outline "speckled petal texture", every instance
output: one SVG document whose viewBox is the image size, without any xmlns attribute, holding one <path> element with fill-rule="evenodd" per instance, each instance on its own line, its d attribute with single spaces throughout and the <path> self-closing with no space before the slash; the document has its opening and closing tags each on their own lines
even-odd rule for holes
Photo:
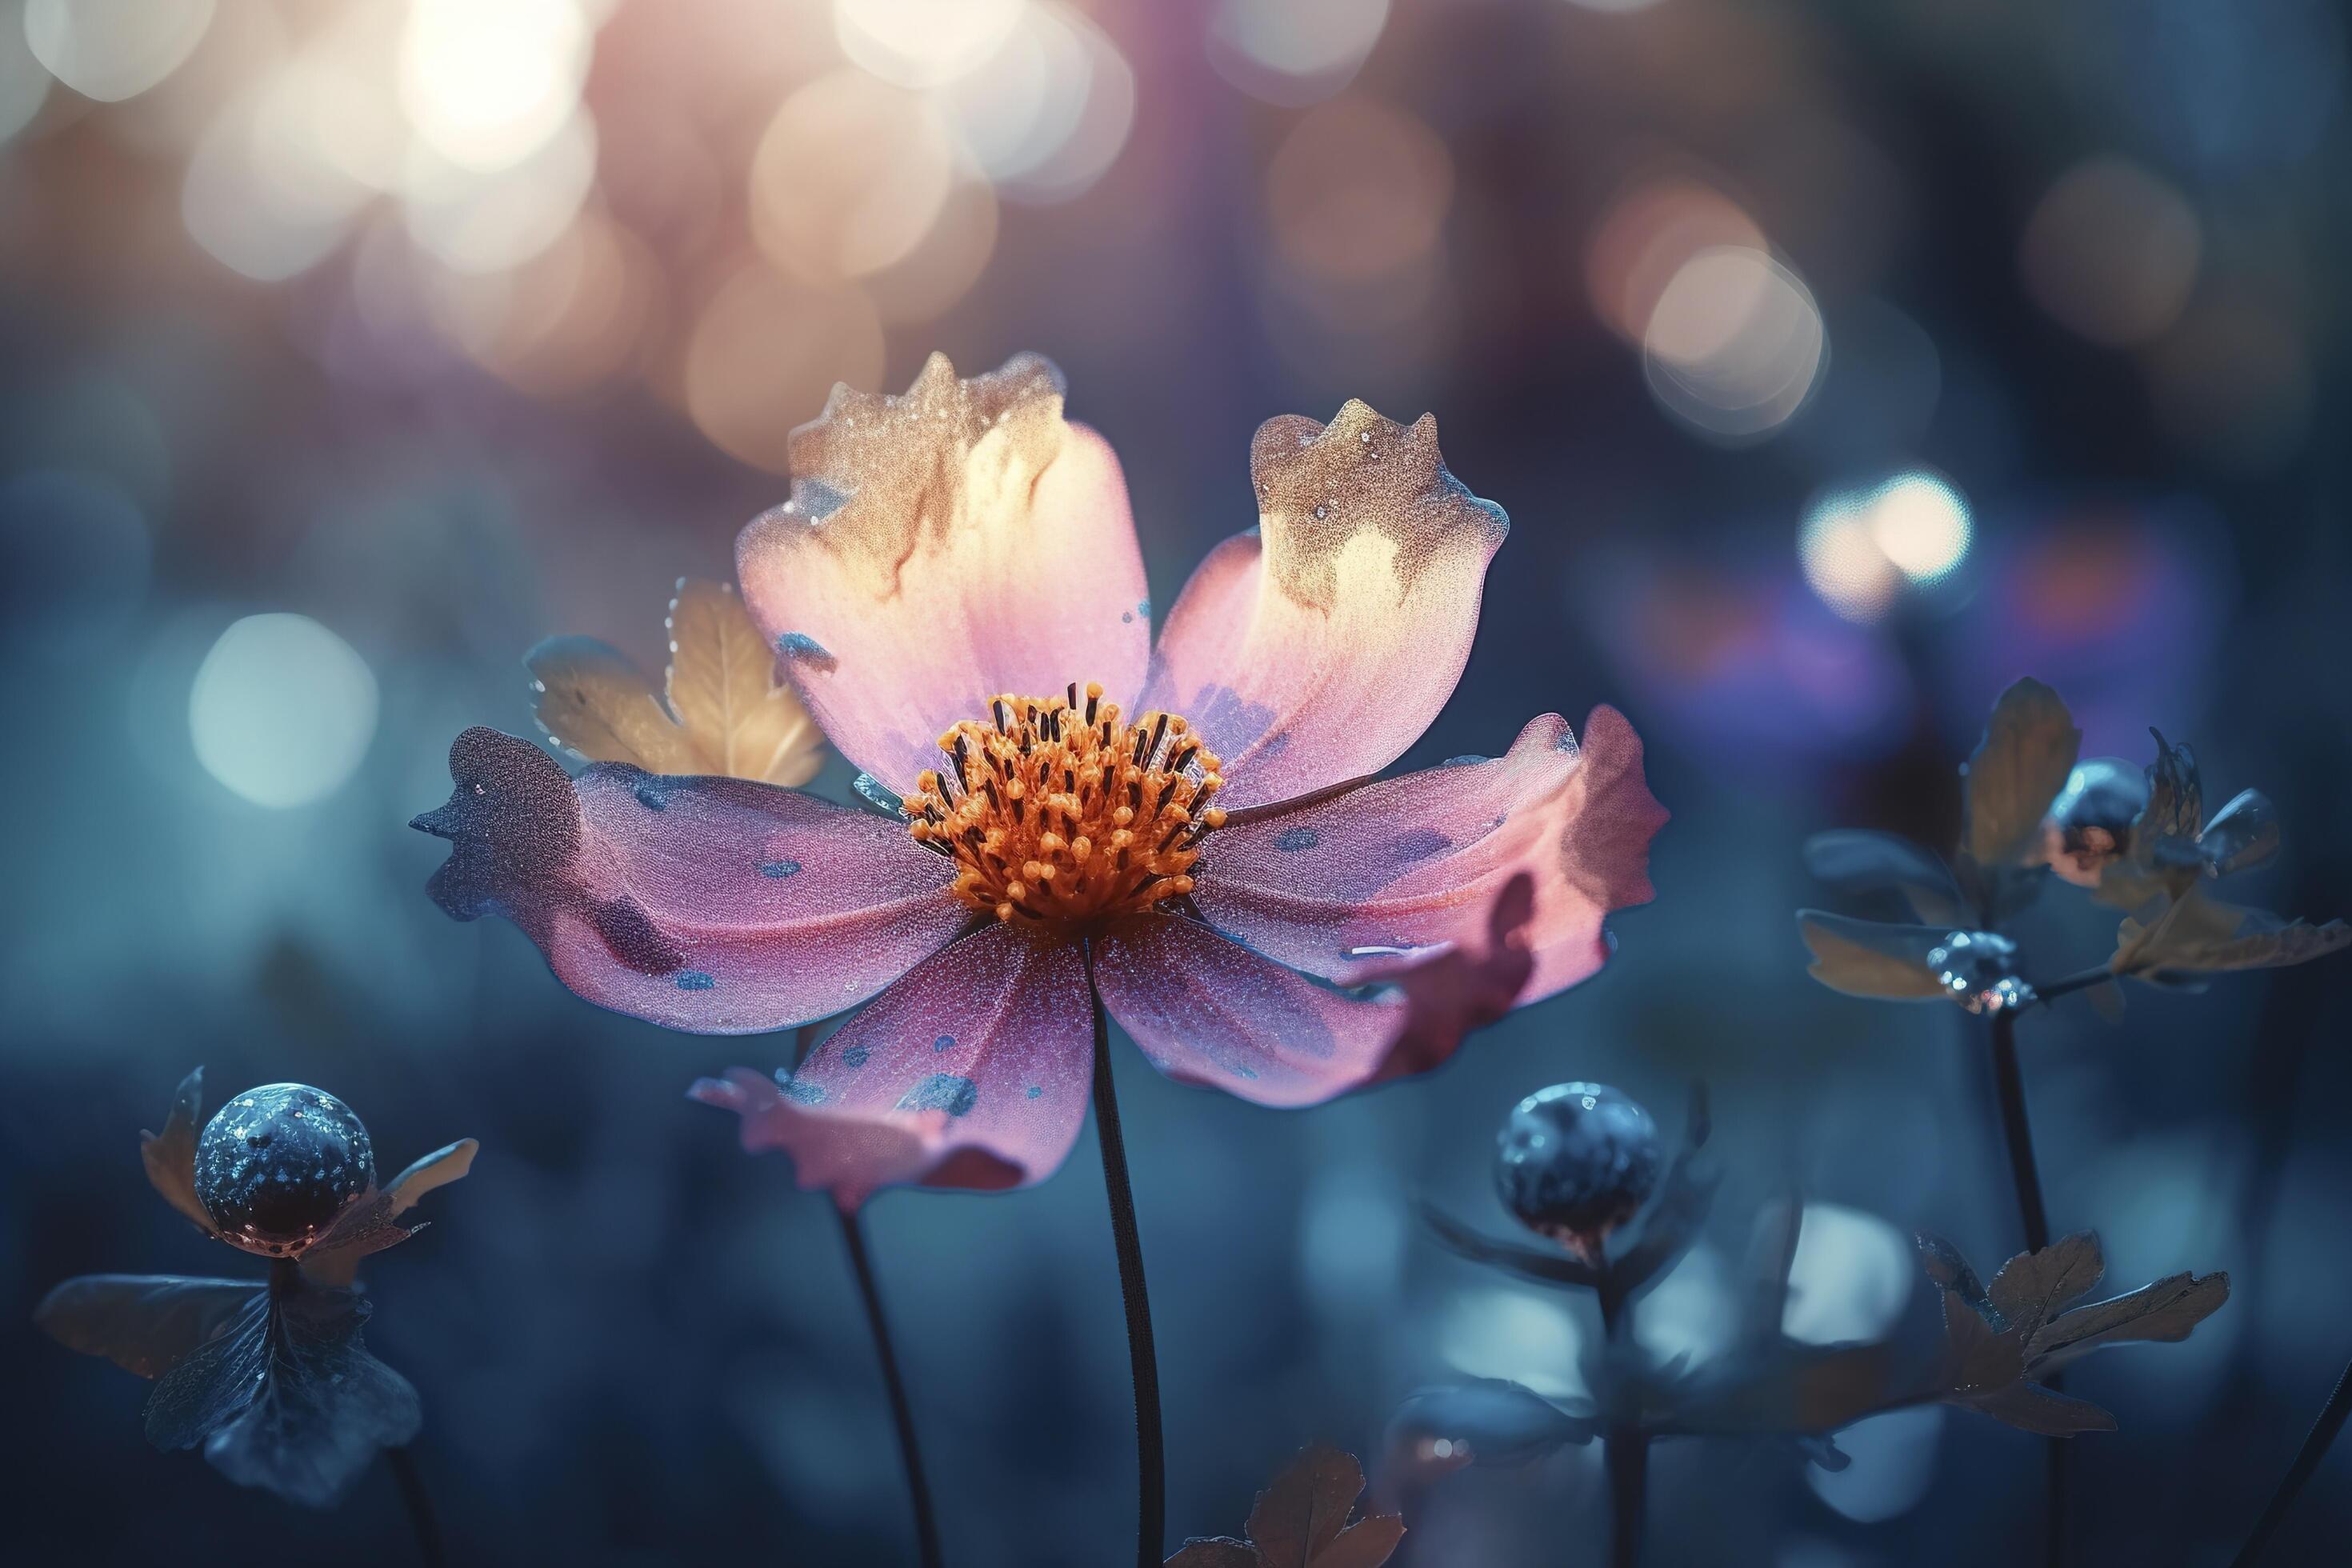
<svg viewBox="0 0 2352 1568">
<path fill-rule="evenodd" d="M 1403 427 L 1351 400 L 1327 426 L 1299 416 L 1269 420 L 1253 440 L 1252 465 L 1260 514 L 1259 529 L 1223 542 L 1202 562 L 1171 612 L 1156 651 L 1143 704 L 1183 714 L 1223 761 L 1228 810 L 1288 799 L 1379 771 L 1417 741 L 1452 693 L 1471 648 L 1487 565 L 1508 530 L 1502 509 L 1474 496 L 1443 467 L 1432 417 Z"/>
<path fill-rule="evenodd" d="M 1558 714 L 1531 721 L 1505 757 L 1420 772 L 1235 824 L 1213 836 L 1194 900 L 1212 923 L 1269 956 L 1327 979 L 1352 983 L 1384 954 L 1475 938 L 1497 891 L 1516 874 L 1531 879 L 1535 911 L 1522 937 L 1535 963 L 1517 1002 L 1531 1002 L 1586 978 L 1601 967 L 1609 952 L 1601 923 L 1607 912 L 1652 899 L 1646 867 L 1649 843 L 1666 816 L 1643 784 L 1642 744 L 1621 713 L 1603 706 L 1589 716 L 1582 746 Z"/>
<path fill-rule="evenodd" d="M 597 764 L 572 780 L 544 752 L 526 742 L 478 727 L 459 736 L 449 758 L 456 790 L 448 804 L 415 825 L 453 842 L 452 854 L 429 884 L 434 898 L 456 919 L 504 914 L 532 938 L 563 984 L 589 1001 L 670 1027 L 698 1033 L 760 1033 L 819 1019 L 866 1000 L 951 939 L 969 916 L 946 892 L 947 867 L 888 819 L 748 780 L 653 775 L 625 765 Z"/>
<path fill-rule="evenodd" d="M 1074 682 L 1101 681 L 1110 700 L 1131 705 L 1149 661 L 1150 619 L 1143 570 L 1118 460 L 1097 434 L 1065 421 L 1059 373 L 1037 355 L 1020 355 L 992 374 L 960 382 L 945 358 L 935 354 L 906 395 L 885 398 L 838 388 L 821 418 L 792 437 L 793 499 L 744 528 L 737 550 L 744 601 L 782 655 L 786 672 L 831 741 L 854 763 L 902 795 L 913 791 L 916 773 L 938 763 L 937 738 L 957 721 L 979 716 L 993 695 L 1050 696 Z"/>
<path fill-rule="evenodd" d="M 1532 908 L 1529 879 L 1509 879 L 1487 904 L 1483 930 L 1454 946 L 1360 967 L 1370 989 L 1359 994 L 1337 989 L 1257 953 L 1196 921 L 1171 915 L 1139 916 L 1114 924 L 1097 947 L 1094 972 L 1105 1005 L 1158 1068 L 1180 1081 L 1217 1089 L 1265 1106 L 1314 1105 L 1361 1086 L 1433 1067 L 1449 1058 L 1467 1032 L 1502 1016 L 1526 984 L 1533 964 L 1521 941 Z"/>
<path fill-rule="evenodd" d="M 902 979 L 820 1046 L 797 1071 L 772 1080 L 742 1069 L 695 1086 L 696 1097 L 740 1112 L 746 1150 L 782 1149 L 792 1156 L 801 1187 L 829 1190 L 845 1208 L 855 1208 L 881 1185 L 909 1184 L 995 1191 L 1043 1180 L 1061 1164 L 1082 1126 L 1092 1082 L 1092 1012 L 1080 946 L 1037 931 L 996 924 L 964 937 Z"/>
</svg>

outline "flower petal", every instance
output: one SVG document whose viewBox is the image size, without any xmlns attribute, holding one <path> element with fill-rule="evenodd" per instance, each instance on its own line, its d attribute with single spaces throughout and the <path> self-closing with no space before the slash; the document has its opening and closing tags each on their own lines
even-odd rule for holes
<svg viewBox="0 0 2352 1568">
<path fill-rule="evenodd" d="M 1492 901 L 1482 939 L 1365 969 L 1365 991 L 1342 991 L 1269 959 L 1192 920 L 1159 913 L 1116 921 L 1099 940 L 1094 961 L 1095 981 L 1107 1007 L 1160 1070 L 1177 1081 L 1215 1088 L 1263 1105 L 1292 1108 L 1319 1103 L 1356 1088 L 1435 1067 L 1451 1056 L 1467 1031 L 1502 1017 L 1527 983 L 1533 961 L 1519 942 L 1532 906 L 1532 880 L 1522 874 L 1510 879 Z"/>
<path fill-rule="evenodd" d="M 1621 714 L 1605 705 L 1591 712 L 1582 747 L 1559 715 L 1544 715 L 1527 725 L 1506 757 L 1411 773 L 1233 824 L 1212 837 L 1193 899 L 1210 923 L 1284 963 L 1342 984 L 1359 980 L 1368 961 L 1475 936 L 1498 889 L 1515 874 L 1532 878 L 1536 910 L 1524 937 L 1536 963 L 1517 1002 L 1532 1001 L 1580 981 L 1601 967 L 1610 948 L 1601 926 L 1606 913 L 1654 897 L 1646 868 L 1650 841 L 1667 816 L 1643 784 L 1642 743 Z"/>
<path fill-rule="evenodd" d="M 1267 421 L 1252 442 L 1252 467 L 1260 511 L 1259 529 L 1227 541 L 1206 557 L 1169 616 L 1141 706 L 1181 713 L 1223 761 L 1228 810 L 1282 800 L 1379 771 L 1420 737 L 1451 694 L 1471 647 L 1487 565 L 1508 529 L 1502 509 L 1474 496 L 1443 467 L 1433 417 L 1402 427 L 1351 400 L 1327 426 L 1297 416 Z"/>
<path fill-rule="evenodd" d="M 881 397 L 837 388 L 821 418 L 792 435 L 793 499 L 746 526 L 737 546 L 743 596 L 825 733 L 853 763 L 904 795 L 938 758 L 937 737 L 1000 694 L 1050 696 L 1072 682 L 1101 681 L 1113 700 L 1127 701 L 1140 689 L 1150 649 L 1145 581 L 1118 461 L 1098 434 L 1064 421 L 1061 376 L 1043 358 L 1021 354 L 992 374 L 960 382 L 945 357 L 934 355 L 904 397 Z"/>
<path fill-rule="evenodd" d="M 448 804 L 412 825 L 454 843 L 428 890 L 454 919 L 504 914 L 532 938 L 563 984 L 589 1001 L 667 1026 L 699 1033 L 759 1033 L 824 1017 L 866 999 L 950 939 L 970 916 L 946 891 L 950 870 L 888 819 L 751 781 L 651 775 L 626 765 L 597 764 L 574 780 L 534 745 L 478 727 L 459 735 L 449 754 L 456 791 Z"/>
<path fill-rule="evenodd" d="M 787 1151 L 803 1190 L 829 1189 L 842 1207 L 855 1209 L 880 1186 L 912 1183 L 939 1187 L 997 1190 L 1040 1182 L 1060 1166 L 1083 1123 L 1092 1079 L 1091 1006 L 1080 948 L 1053 934 L 993 923 L 962 938 L 903 978 L 821 1045 L 799 1069 L 770 1079 L 741 1068 L 692 1087 L 695 1098 L 738 1111 L 746 1151 Z"/>
</svg>

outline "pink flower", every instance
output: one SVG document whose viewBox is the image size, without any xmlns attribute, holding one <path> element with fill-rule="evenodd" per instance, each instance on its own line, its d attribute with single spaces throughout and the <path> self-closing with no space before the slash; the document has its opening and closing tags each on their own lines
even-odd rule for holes
<svg viewBox="0 0 2352 1568">
<path fill-rule="evenodd" d="M 887 1183 L 999 1189 L 1042 1180 L 1067 1155 L 1089 1100 L 1095 996 L 1164 1074 L 1270 1106 L 1302 1106 L 1445 1060 L 1467 1031 L 1587 977 L 1605 962 L 1604 914 L 1651 898 L 1646 850 L 1664 815 L 1643 784 L 1641 742 L 1616 710 L 1595 709 L 1580 744 L 1557 714 L 1529 721 L 1505 756 L 1375 781 L 1437 715 L 1468 658 L 1486 568 L 1508 525 L 1444 468 L 1431 418 L 1405 428 L 1351 401 L 1328 426 L 1295 416 L 1268 421 L 1252 443 L 1260 524 L 1207 556 L 1152 643 L 1143 570 L 1118 462 L 1098 434 L 1064 420 L 1060 376 L 1034 355 L 965 382 L 936 355 L 904 397 L 837 392 L 822 417 L 793 437 L 793 499 L 744 529 L 737 559 L 744 599 L 832 744 L 904 803 L 905 821 L 748 781 L 593 765 L 573 779 L 536 746 L 480 728 L 456 741 L 452 801 L 415 824 L 455 845 L 431 891 L 455 918 L 502 913 L 526 931 L 570 988 L 599 1005 L 695 1033 L 773 1032 L 868 1004 L 789 1075 L 734 1071 L 696 1093 L 741 1112 L 746 1147 L 789 1150 L 800 1181 L 851 1207 Z"/>
</svg>

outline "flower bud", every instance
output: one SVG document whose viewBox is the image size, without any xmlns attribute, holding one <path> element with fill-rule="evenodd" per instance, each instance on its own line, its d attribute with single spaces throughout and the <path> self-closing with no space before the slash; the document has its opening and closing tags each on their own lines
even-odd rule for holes
<svg viewBox="0 0 2352 1568">
<path fill-rule="evenodd" d="M 1496 1191 L 1519 1221 L 1588 1262 L 1596 1261 L 1610 1233 L 1637 1212 L 1656 1184 L 1663 1163 L 1656 1124 L 1645 1109 L 1616 1089 L 1596 1083 L 1572 1082 L 1546 1087 L 1515 1107 L 1497 1138 Z"/>
<path fill-rule="evenodd" d="M 1945 991 L 1970 1013 L 1993 1013 L 2021 1006 L 2034 998 L 2032 987 L 2016 973 L 2018 948 L 2012 940 L 1994 932 L 1955 931 L 1927 953 L 1925 963 Z"/>
<path fill-rule="evenodd" d="M 350 1204 L 373 1185 L 375 1173 L 371 1138 L 361 1121 L 344 1102 L 315 1088 L 292 1082 L 259 1086 L 230 1099 L 205 1126 L 198 1141 L 195 1157 L 195 1194 L 225 1240 L 249 1252 L 273 1257 L 297 1257 L 327 1232 Z"/>
<path fill-rule="evenodd" d="M 2117 758 L 2096 758 L 2079 763 L 2053 803 L 2043 826 L 2043 845 L 2049 863 L 2059 877 L 2080 887 L 2096 887 L 2105 866 L 2129 850 L 2134 825 L 2149 800 L 2149 787 L 2145 769 Z"/>
</svg>

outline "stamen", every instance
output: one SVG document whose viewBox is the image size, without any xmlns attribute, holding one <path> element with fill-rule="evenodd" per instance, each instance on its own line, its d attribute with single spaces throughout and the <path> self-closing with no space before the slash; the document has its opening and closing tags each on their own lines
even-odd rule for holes
<svg viewBox="0 0 2352 1568">
<path fill-rule="evenodd" d="M 1129 727 L 1098 684 L 1073 682 L 1055 699 L 1003 695 L 990 700 L 987 721 L 966 721 L 939 738 L 945 765 L 919 776 L 919 793 L 904 801 L 912 837 L 957 866 L 951 889 L 960 901 L 1000 920 L 1045 923 L 1095 920 L 1143 911 L 1192 892 L 1202 844 L 1226 818 L 1210 801 L 1223 784 L 1218 763 L 1181 717 L 1155 710 Z"/>
</svg>

